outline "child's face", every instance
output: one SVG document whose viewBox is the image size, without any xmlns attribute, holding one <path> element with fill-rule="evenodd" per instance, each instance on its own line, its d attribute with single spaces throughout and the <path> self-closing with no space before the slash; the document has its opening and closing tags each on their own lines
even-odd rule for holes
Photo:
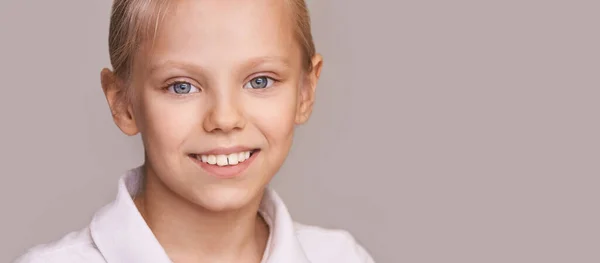
<svg viewBox="0 0 600 263">
<path fill-rule="evenodd" d="M 305 122 L 310 114 L 321 63 L 319 55 L 313 59 L 313 72 L 303 71 L 300 45 L 295 37 L 291 11 L 283 0 L 232 1 L 212 0 L 178 1 L 168 9 L 169 13 L 161 23 L 153 46 L 147 45 L 135 57 L 130 87 L 135 94 L 129 109 L 132 117 L 122 114 L 115 119 L 120 128 L 127 134 L 141 132 L 150 169 L 168 189 L 195 203 L 212 210 L 222 210 L 239 208 L 258 198 L 261 191 L 281 166 L 290 149 L 295 125 Z M 246 151 L 255 151 L 248 160 Z"/>
</svg>

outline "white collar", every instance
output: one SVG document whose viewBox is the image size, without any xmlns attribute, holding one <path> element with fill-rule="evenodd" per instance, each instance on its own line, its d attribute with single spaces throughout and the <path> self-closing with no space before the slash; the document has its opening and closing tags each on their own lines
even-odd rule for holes
<svg viewBox="0 0 600 263">
<path fill-rule="evenodd" d="M 168 256 L 147 225 L 133 202 L 132 197 L 139 188 L 142 176 L 141 166 L 127 172 L 119 181 L 117 197 L 114 201 L 97 212 L 92 221 L 90 227 L 92 238 L 98 249 L 108 263 L 122 263 L 141 262 L 170 263 Z M 309 262 L 295 233 L 294 223 L 284 203 L 274 190 L 267 188 L 261 204 L 260 212 L 270 226 L 270 233 L 269 247 L 265 256 L 264 263 L 309 263 Z"/>
</svg>

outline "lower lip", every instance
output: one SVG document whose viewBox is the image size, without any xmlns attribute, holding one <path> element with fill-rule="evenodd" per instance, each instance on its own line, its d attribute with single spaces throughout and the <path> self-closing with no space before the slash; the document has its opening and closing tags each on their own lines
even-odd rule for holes
<svg viewBox="0 0 600 263">
<path fill-rule="evenodd" d="M 191 159 L 207 172 L 215 177 L 224 179 L 240 177 L 243 173 L 250 165 L 256 158 L 260 151 L 255 151 L 250 157 L 250 158 L 246 160 L 235 165 L 231 165 L 221 166 L 205 163 L 191 155 L 187 157 Z"/>
</svg>

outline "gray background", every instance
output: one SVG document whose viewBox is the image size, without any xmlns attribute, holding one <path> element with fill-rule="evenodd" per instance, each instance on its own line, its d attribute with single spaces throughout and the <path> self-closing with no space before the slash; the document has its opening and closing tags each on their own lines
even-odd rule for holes
<svg viewBox="0 0 600 263">
<path fill-rule="evenodd" d="M 298 222 L 349 229 L 380 262 L 600 262 L 599 159 L 600 38 L 599 1 L 458 1 L 314 0 L 311 5 L 317 49 L 326 57 L 314 118 L 299 130 L 290 158 L 274 182 Z M 143 161 L 140 140 L 122 135 L 112 122 L 99 83 L 99 69 L 108 65 L 107 38 L 110 1 L 62 0 L 58 1 L 4 0 L 0 2 L 0 126 L 0 208 L 0 262 L 7 262 L 34 244 L 52 241 L 70 231 L 84 227 L 96 210 L 114 198 L 118 177 Z"/>
</svg>

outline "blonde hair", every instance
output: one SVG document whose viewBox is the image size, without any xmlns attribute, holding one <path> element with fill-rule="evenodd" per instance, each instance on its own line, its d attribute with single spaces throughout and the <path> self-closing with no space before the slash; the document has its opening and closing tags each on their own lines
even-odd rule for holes
<svg viewBox="0 0 600 263">
<path fill-rule="evenodd" d="M 154 37 L 158 28 L 160 22 L 167 10 L 169 3 L 173 0 L 114 0 L 110 22 L 109 35 L 109 52 L 114 74 L 123 80 L 127 80 L 130 74 L 135 53 L 142 43 Z M 312 70 L 312 58 L 315 54 L 315 48 L 312 37 L 309 13 L 306 4 L 304 0 L 285 0 L 289 4 L 294 15 L 295 25 L 295 34 L 300 44 L 302 51 L 304 69 L 308 71 Z"/>
</svg>

